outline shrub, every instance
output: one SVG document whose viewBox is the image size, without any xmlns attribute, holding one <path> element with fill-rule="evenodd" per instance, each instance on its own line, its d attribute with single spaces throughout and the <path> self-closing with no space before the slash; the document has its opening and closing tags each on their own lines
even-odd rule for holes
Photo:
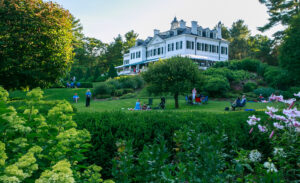
<svg viewBox="0 0 300 183">
<path fill-rule="evenodd" d="M 114 95 L 114 96 L 118 96 L 118 97 L 123 95 L 124 91 L 123 89 L 117 89 L 119 90 L 115 90 Z"/>
<path fill-rule="evenodd" d="M 105 83 L 112 86 L 114 89 L 121 89 L 122 87 L 122 86 L 118 80 L 114 79 L 110 79 L 112 78 L 108 79 Z"/>
<path fill-rule="evenodd" d="M 246 58 L 242 60 L 233 60 L 229 62 L 229 66 L 228 67 L 229 69 L 238 70 L 243 70 L 253 72 L 257 72 L 257 71 L 259 67 L 261 62 L 258 60 L 247 58 Z"/>
<path fill-rule="evenodd" d="M 131 93 L 135 92 L 134 91 L 133 89 L 129 88 L 124 88 L 124 94 Z"/>
<path fill-rule="evenodd" d="M 265 63 L 260 63 L 257 70 L 257 74 L 260 76 L 264 76 L 265 70 L 266 72 L 267 67 L 269 67 L 269 65 Z"/>
<path fill-rule="evenodd" d="M 80 87 L 78 88 L 93 88 L 93 83 L 91 82 L 80 82 Z"/>
<path fill-rule="evenodd" d="M 206 70 L 202 73 L 205 75 L 208 75 L 213 76 L 218 75 L 222 76 L 226 78 L 230 81 L 233 81 L 234 79 L 233 75 L 231 70 L 227 68 L 210 68 Z"/>
<path fill-rule="evenodd" d="M 225 96 L 226 92 L 229 90 L 230 86 L 228 80 L 219 76 L 207 76 L 205 79 L 205 83 L 203 87 L 203 90 L 210 94 L 208 95 L 210 96 Z"/>
<path fill-rule="evenodd" d="M 137 96 L 133 93 L 128 93 L 120 97 L 120 99 L 127 99 L 136 97 Z"/>
<path fill-rule="evenodd" d="M 264 74 L 264 79 L 267 81 L 268 85 L 274 88 L 278 89 L 287 90 L 291 83 L 291 80 L 289 76 L 288 71 L 279 67 L 272 66 L 268 66 Z"/>
<path fill-rule="evenodd" d="M 266 98 L 270 97 L 272 93 L 274 94 L 275 93 L 275 89 L 268 87 L 270 88 L 266 88 L 262 87 L 260 88 L 258 88 L 254 90 L 254 93 L 258 96 L 261 94 Z"/>
<path fill-rule="evenodd" d="M 244 92 L 251 92 L 255 89 L 257 88 L 257 84 L 254 82 L 247 82 L 244 86 L 243 88 Z"/>
<path fill-rule="evenodd" d="M 105 94 L 98 94 L 94 97 L 97 99 L 104 99 L 111 98 L 111 95 Z"/>
<path fill-rule="evenodd" d="M 94 94 L 97 96 L 98 95 L 111 95 L 113 91 L 113 86 L 103 82 L 104 83 L 99 83 L 94 90 Z"/>
<path fill-rule="evenodd" d="M 236 71 L 232 71 L 233 79 L 233 80 L 237 82 L 249 79 L 253 77 L 253 74 L 248 72 L 249 71 L 239 70 L 234 70 Z"/>
<path fill-rule="evenodd" d="M 95 82 L 103 82 L 107 80 L 107 77 L 105 76 L 98 76 L 100 77 L 96 78 Z"/>
</svg>

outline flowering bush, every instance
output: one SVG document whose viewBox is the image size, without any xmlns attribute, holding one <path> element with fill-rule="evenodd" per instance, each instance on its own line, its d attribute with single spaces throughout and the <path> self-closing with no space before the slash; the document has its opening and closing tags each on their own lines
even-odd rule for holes
<svg viewBox="0 0 300 183">
<path fill-rule="evenodd" d="M 290 181 L 294 181 L 299 180 L 299 164 L 300 143 L 298 139 L 299 138 L 300 126 L 299 120 L 300 118 L 300 112 L 295 106 L 296 99 L 294 98 L 286 100 L 281 96 L 277 96 L 272 94 L 269 98 L 269 101 L 279 102 L 288 105 L 285 109 L 281 109 L 273 107 L 267 107 L 267 111 L 264 113 L 268 115 L 268 120 L 264 121 L 254 115 L 248 117 L 247 123 L 251 128 L 248 134 L 250 134 L 257 128 L 259 133 L 263 135 L 267 133 L 270 140 L 274 147 L 273 154 L 270 156 L 268 161 L 264 163 L 263 167 L 267 170 L 267 173 L 275 174 L 278 172 L 282 173 L 286 179 Z M 293 95 L 299 97 L 300 97 L 300 92 Z M 279 169 L 275 168 L 278 167 Z"/>
<path fill-rule="evenodd" d="M 47 115 L 43 115 L 39 113 L 38 106 L 42 103 L 43 91 L 38 88 L 27 93 L 26 106 L 22 106 L 25 112 L 19 114 L 14 107 L 8 106 L 5 102 L 8 95 L 6 91 L 0 88 L 0 96 L 3 100 L 0 101 L 0 182 L 10 183 L 25 182 L 35 182 L 39 183 L 48 182 L 64 183 L 83 182 L 103 182 L 99 173 L 101 167 L 94 165 L 89 166 L 82 162 L 86 159 L 84 152 L 88 151 L 90 146 L 89 142 L 91 138 L 90 133 L 84 129 L 80 130 L 76 129 L 77 125 L 72 118 L 73 107 L 68 102 L 64 101 L 59 102 L 53 108 L 49 110 Z"/>
</svg>

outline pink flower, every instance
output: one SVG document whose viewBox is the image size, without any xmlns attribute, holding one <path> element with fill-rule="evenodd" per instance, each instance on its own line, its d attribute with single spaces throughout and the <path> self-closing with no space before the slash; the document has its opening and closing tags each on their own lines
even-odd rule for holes
<svg viewBox="0 0 300 183">
<path fill-rule="evenodd" d="M 267 132 L 267 128 L 264 126 L 258 125 L 258 128 L 260 132 Z"/>
<path fill-rule="evenodd" d="M 266 111 L 265 113 L 267 114 L 272 118 L 274 118 L 274 114 L 270 111 Z"/>
<path fill-rule="evenodd" d="M 281 121 L 287 121 L 287 120 L 284 116 L 278 115 L 274 115 L 273 118 L 274 119 Z"/>
<path fill-rule="evenodd" d="M 274 113 L 278 111 L 278 109 L 275 109 L 277 108 L 267 106 L 268 111 Z"/>
<path fill-rule="evenodd" d="M 300 97 L 300 91 L 296 94 L 295 92 L 294 96 Z"/>
<path fill-rule="evenodd" d="M 284 100 L 282 95 L 274 97 L 276 98 L 276 101 L 282 102 Z"/>
<path fill-rule="evenodd" d="M 297 100 L 293 98 L 291 99 L 281 101 L 285 103 L 286 103 L 291 105 L 292 103 L 296 101 Z"/>
<path fill-rule="evenodd" d="M 251 119 L 250 119 L 246 121 L 248 122 L 247 123 L 251 126 L 256 125 L 256 122 Z"/>
<path fill-rule="evenodd" d="M 274 130 L 273 130 L 270 135 L 269 138 L 272 138 L 274 134 Z"/>
<path fill-rule="evenodd" d="M 296 110 L 298 109 L 296 108 L 292 109 L 285 109 L 283 110 L 283 114 L 284 114 L 290 118 L 300 117 L 300 111 Z"/>
<path fill-rule="evenodd" d="M 274 124 L 273 122 L 274 127 L 275 127 L 279 129 L 284 129 L 284 126 L 279 124 L 280 123 L 275 122 Z"/>
<path fill-rule="evenodd" d="M 300 128 L 300 123 L 297 121 L 293 121 L 293 125 L 298 128 L 299 126 Z"/>
<path fill-rule="evenodd" d="M 249 134 L 251 134 L 253 130 L 253 127 L 252 127 L 249 132 Z"/>
<path fill-rule="evenodd" d="M 260 118 L 257 118 L 254 114 L 253 116 L 249 116 L 248 118 L 254 121 L 260 121 Z"/>
</svg>

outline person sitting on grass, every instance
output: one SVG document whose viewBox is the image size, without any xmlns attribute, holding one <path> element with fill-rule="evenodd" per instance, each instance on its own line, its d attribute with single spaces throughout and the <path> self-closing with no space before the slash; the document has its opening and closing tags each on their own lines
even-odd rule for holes
<svg viewBox="0 0 300 183">
<path fill-rule="evenodd" d="M 79 99 L 79 97 L 76 92 L 73 97 L 74 102 L 77 103 Z"/>
<path fill-rule="evenodd" d="M 141 110 L 141 106 L 140 101 L 138 98 L 134 109 L 135 110 Z"/>
<path fill-rule="evenodd" d="M 241 105 L 241 101 L 239 96 L 232 104 L 231 106 L 233 111 L 235 111 L 235 108 L 240 106 Z"/>
<path fill-rule="evenodd" d="M 259 96 L 259 100 L 261 103 L 264 99 L 264 98 L 261 93 Z"/>
<path fill-rule="evenodd" d="M 239 107 L 244 107 L 246 104 L 246 96 L 244 95 L 243 94 L 241 102 Z"/>
</svg>

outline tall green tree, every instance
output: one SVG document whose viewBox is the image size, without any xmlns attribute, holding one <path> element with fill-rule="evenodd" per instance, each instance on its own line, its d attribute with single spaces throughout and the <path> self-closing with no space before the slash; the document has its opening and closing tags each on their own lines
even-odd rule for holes
<svg viewBox="0 0 300 183">
<path fill-rule="evenodd" d="M 294 16 L 288 28 L 285 32 L 285 37 L 283 38 L 283 42 L 279 50 L 279 57 L 280 65 L 281 67 L 286 69 L 292 77 L 293 79 L 294 84 L 300 84 L 300 13 L 296 16 Z"/>
<path fill-rule="evenodd" d="M 123 53 L 128 53 L 130 48 L 134 46 L 137 38 L 138 36 L 139 35 L 132 30 L 128 32 L 124 35 L 125 39 L 125 42 L 123 44 Z"/>
<path fill-rule="evenodd" d="M 229 50 L 229 58 L 230 60 L 235 59 L 242 59 L 248 56 L 249 52 L 249 49 L 247 41 L 250 36 L 250 30 L 249 30 L 247 25 L 245 25 L 243 20 L 238 20 L 232 24 L 232 26 L 229 31 L 230 32 L 230 36 L 229 41 L 230 41 Z"/>
<path fill-rule="evenodd" d="M 114 66 L 121 65 L 123 62 L 123 43 L 121 35 L 118 35 L 115 39 L 114 37 L 114 42 L 108 45 L 106 55 L 105 53 L 105 57 L 108 63 L 108 66 L 112 65 Z"/>
<path fill-rule="evenodd" d="M 179 108 L 178 98 L 180 94 L 185 94 L 191 91 L 197 84 L 201 80 L 199 71 L 197 67 L 190 58 L 173 57 L 172 58 L 159 61 L 149 66 L 148 70 L 143 73 L 143 77 L 148 84 L 148 88 L 150 92 L 156 94 L 169 93 L 174 96 L 175 104 L 175 108 Z"/>
<path fill-rule="evenodd" d="M 266 36 L 260 35 L 258 34 L 254 36 L 250 36 L 248 40 L 249 52 L 249 57 L 261 60 L 261 61 L 270 65 L 278 65 L 277 56 L 276 52 L 273 51 L 273 49 L 274 41 L 270 39 Z"/>
<path fill-rule="evenodd" d="M 260 3 L 265 4 L 268 10 L 269 18 L 269 22 L 265 25 L 263 27 L 259 27 L 258 29 L 263 32 L 273 27 L 279 23 L 283 25 L 288 25 L 290 20 L 293 16 L 298 14 L 300 9 L 300 1 L 298 0 L 259 0 Z M 280 38 L 282 35 L 283 31 L 279 31 L 274 34 L 275 37 Z"/>
<path fill-rule="evenodd" d="M 56 3 L 48 2 L 44 2 L 41 0 L 2 0 L 0 6 L 0 84 L 6 88 L 37 87 L 35 86 L 47 87 L 53 83 L 58 82 L 61 77 L 63 77 L 70 68 L 73 59 L 72 48 L 72 18 L 71 14 Z"/>
</svg>

